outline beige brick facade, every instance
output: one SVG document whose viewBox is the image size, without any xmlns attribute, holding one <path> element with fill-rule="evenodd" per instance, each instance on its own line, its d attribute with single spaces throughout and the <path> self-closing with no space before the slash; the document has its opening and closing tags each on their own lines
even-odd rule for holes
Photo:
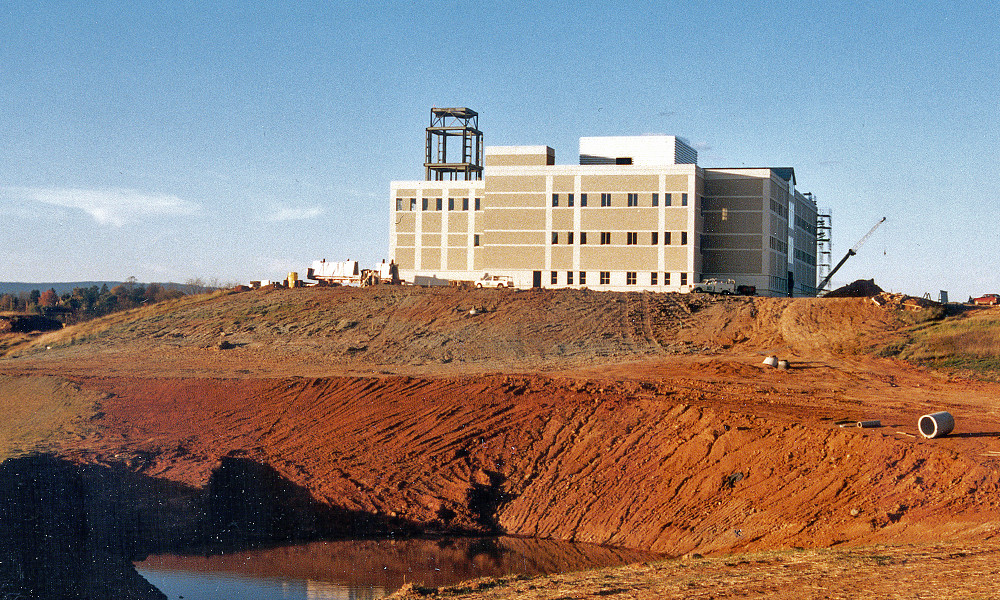
<svg viewBox="0 0 1000 600">
<path fill-rule="evenodd" d="M 739 284 L 755 285 L 761 295 L 787 295 L 790 275 L 797 295 L 813 295 L 816 282 L 816 207 L 812 199 L 794 189 L 794 172 L 790 169 L 705 169 L 693 164 L 611 164 L 555 165 L 553 149 L 543 146 L 486 148 L 482 181 L 398 181 L 391 184 L 390 253 L 405 281 L 442 283 L 448 280 L 477 280 L 486 273 L 511 276 L 518 287 L 567 287 L 627 291 L 688 291 L 705 277 L 732 278 Z"/>
</svg>

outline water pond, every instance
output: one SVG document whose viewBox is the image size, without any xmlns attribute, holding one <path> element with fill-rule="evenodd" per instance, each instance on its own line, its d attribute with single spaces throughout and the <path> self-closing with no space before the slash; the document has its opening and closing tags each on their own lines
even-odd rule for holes
<svg viewBox="0 0 1000 600">
<path fill-rule="evenodd" d="M 495 537 L 491 538 L 460 538 L 316 542 L 299 545 L 208 556 L 155 555 L 135 565 L 139 573 L 171 599 L 198 600 L 220 599 L 243 600 L 296 600 L 371 599 L 385 597 L 409 582 L 427 586 L 443 586 L 474 578 L 517 574 L 538 575 L 617 565 L 656 559 L 656 554 L 585 544 L 527 538 Z"/>
</svg>

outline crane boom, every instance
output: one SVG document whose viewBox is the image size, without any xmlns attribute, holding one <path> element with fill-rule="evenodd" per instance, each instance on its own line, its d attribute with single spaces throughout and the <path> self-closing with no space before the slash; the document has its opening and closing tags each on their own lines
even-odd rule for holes
<svg viewBox="0 0 1000 600">
<path fill-rule="evenodd" d="M 883 217 L 855 244 L 822 281 L 817 287 L 817 290 L 822 290 L 834 275 L 850 257 L 856 255 L 860 248 L 867 240 L 885 221 L 887 217 Z"/>
</svg>

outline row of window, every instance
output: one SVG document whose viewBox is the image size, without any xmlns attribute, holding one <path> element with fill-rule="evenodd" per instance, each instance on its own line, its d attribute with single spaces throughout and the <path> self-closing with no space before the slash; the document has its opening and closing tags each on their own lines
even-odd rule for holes
<svg viewBox="0 0 1000 600">
<path fill-rule="evenodd" d="M 688 232 L 684 231 L 676 232 L 663 232 L 663 245 L 671 245 L 675 239 L 681 245 L 688 245 Z M 570 245 L 574 244 L 574 232 L 567 232 L 562 236 L 557 232 L 552 232 L 551 237 L 551 243 L 555 245 L 560 243 L 560 237 L 565 240 L 566 245 Z M 639 232 L 626 232 L 626 245 L 638 245 Z M 612 244 L 612 232 L 600 232 L 600 245 L 608 245 Z M 660 239 L 659 232 L 650 232 L 650 245 L 658 245 Z M 587 232 L 580 232 L 579 239 L 581 245 L 587 245 Z"/>
<path fill-rule="evenodd" d="M 626 272 L 626 285 L 638 285 L 638 272 Z M 599 271 L 599 285 L 610 285 L 610 271 Z M 574 281 L 574 271 L 566 271 L 563 283 L 567 285 L 577 285 Z M 660 285 L 659 280 L 660 272 L 649 272 L 649 285 Z M 579 285 L 587 285 L 587 271 L 578 271 L 577 281 Z M 550 278 L 550 283 L 557 286 L 560 282 L 559 271 L 551 271 Z M 682 271 L 678 276 L 679 285 L 687 285 L 688 281 L 688 273 Z M 663 285 L 667 286 L 671 285 L 671 272 L 663 272 Z"/>
<path fill-rule="evenodd" d="M 787 220 L 788 218 L 788 210 L 787 206 L 779 202 L 772 197 L 770 200 L 770 207 L 772 211 L 781 216 Z"/>
<path fill-rule="evenodd" d="M 449 211 L 455 211 L 460 202 L 461 210 L 465 211 L 469 211 L 469 198 L 447 198 L 447 206 Z M 396 198 L 396 211 L 402 211 L 406 210 L 413 211 L 417 211 L 417 198 L 409 198 L 408 205 L 403 198 Z M 444 202 L 444 198 L 434 198 L 434 210 L 439 211 L 443 211 Z M 430 210 L 430 198 L 424 197 L 421 203 L 421 210 L 426 211 Z M 481 211 L 481 198 L 474 198 L 474 211 Z"/>
<path fill-rule="evenodd" d="M 571 207 L 575 206 L 575 196 L 572 192 L 568 194 L 552 193 L 552 207 L 559 207 L 564 198 L 566 207 Z M 638 207 L 640 204 L 640 194 L 636 193 L 626 193 L 626 206 L 631 207 Z M 600 193 L 600 207 L 606 207 L 613 206 L 611 193 Z M 654 207 L 659 206 L 660 197 L 658 193 L 652 193 L 650 197 L 650 206 Z M 673 193 L 664 193 L 664 206 L 673 206 Z M 584 207 L 588 206 L 588 194 L 580 193 L 580 206 Z M 681 193 L 679 206 L 688 206 L 688 193 Z"/>
<path fill-rule="evenodd" d="M 786 254 L 788 253 L 788 246 L 787 242 L 776 237 L 772 235 L 770 238 L 770 248 L 778 252 Z"/>
</svg>

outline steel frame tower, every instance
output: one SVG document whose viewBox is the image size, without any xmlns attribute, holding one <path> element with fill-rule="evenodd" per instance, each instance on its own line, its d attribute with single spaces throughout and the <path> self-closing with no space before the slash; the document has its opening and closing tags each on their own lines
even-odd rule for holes
<svg viewBox="0 0 1000 600">
<path fill-rule="evenodd" d="M 482 180 L 483 141 L 481 132 L 478 128 L 478 113 L 465 107 L 431 108 L 430 126 L 426 130 L 426 156 L 424 165 L 426 170 L 426 180 Z M 449 160 L 447 149 L 448 137 L 460 137 L 462 144 L 462 153 L 460 162 Z"/>
<path fill-rule="evenodd" d="M 818 256 L 817 267 L 817 277 L 818 281 L 823 282 L 830 273 L 832 264 L 832 216 L 830 208 L 824 208 L 818 210 L 816 228 L 817 252 Z M 823 293 L 824 289 L 817 289 L 817 294 Z"/>
</svg>

